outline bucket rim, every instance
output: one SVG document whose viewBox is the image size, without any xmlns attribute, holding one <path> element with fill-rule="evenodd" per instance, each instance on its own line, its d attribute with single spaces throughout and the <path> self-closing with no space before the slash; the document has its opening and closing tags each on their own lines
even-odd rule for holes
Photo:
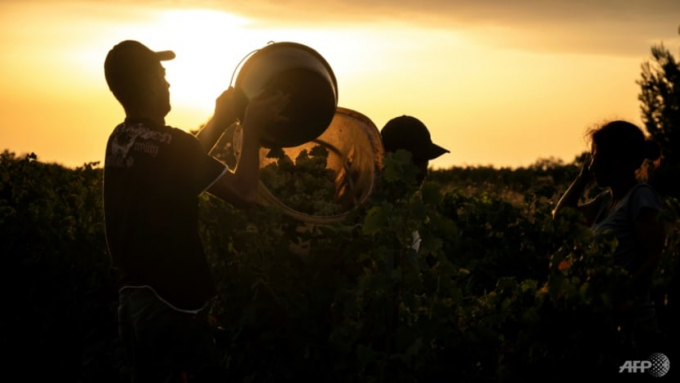
<svg viewBox="0 0 680 383">
<path fill-rule="evenodd" d="M 339 100 L 339 95 L 336 76 L 332 68 L 326 59 L 319 52 L 307 45 L 301 43 L 290 41 L 283 41 L 279 42 L 269 41 L 264 47 L 251 51 L 243 57 L 235 69 L 232 75 L 231 85 L 235 88 L 239 88 L 239 85 L 242 81 L 243 76 L 253 59 L 275 49 L 290 47 L 297 48 L 306 51 L 316 57 L 323 65 L 326 69 L 332 81 L 336 100 Z"/>
</svg>

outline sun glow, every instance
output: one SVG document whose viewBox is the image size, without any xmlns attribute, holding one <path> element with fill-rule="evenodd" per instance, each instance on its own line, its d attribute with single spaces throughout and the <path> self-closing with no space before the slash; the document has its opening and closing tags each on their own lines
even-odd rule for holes
<svg viewBox="0 0 680 383">
<path fill-rule="evenodd" d="M 602 42 L 582 45 L 580 28 L 566 37 L 556 33 L 546 35 L 550 42 L 528 38 L 541 22 L 527 26 L 517 24 L 493 26 L 475 22 L 445 26 L 387 12 L 380 15 L 365 13 L 369 8 L 362 5 L 325 19 L 312 12 L 300 19 L 302 2 L 226 2 L 204 1 L 131 1 L 65 0 L 46 1 L 0 0 L 0 102 L 4 107 L 0 117 L 0 142 L 15 152 L 36 152 L 43 161 L 57 160 L 73 167 L 92 160 L 102 160 L 103 146 L 111 130 L 125 115 L 105 84 L 103 61 L 109 49 L 122 40 L 135 39 L 155 50 L 174 50 L 177 59 L 164 63 L 170 87 L 172 110 L 165 119 L 167 124 L 189 131 L 197 128 L 211 116 L 217 96 L 231 84 L 243 59 L 270 42 L 296 42 L 313 48 L 330 63 L 338 83 L 338 105 L 368 116 L 378 127 L 400 113 L 420 117 L 429 126 L 434 141 L 452 151 L 431 163 L 434 167 L 469 164 L 522 165 L 553 155 L 569 161 L 584 149 L 583 129 L 609 116 L 639 122 L 638 87 L 634 80 L 640 76 L 640 63 L 647 59 L 648 50 L 625 49 L 620 55 L 611 43 L 607 49 L 600 49 L 612 33 L 598 34 Z M 650 33 L 650 45 L 665 35 Z M 677 38 L 666 45 L 677 44 Z"/>
<path fill-rule="evenodd" d="M 336 76 L 340 90 L 339 105 L 356 105 L 350 92 L 345 93 L 342 89 L 349 84 L 356 84 L 380 71 L 377 66 L 389 56 L 388 51 L 394 39 L 390 36 L 378 34 L 364 26 L 359 28 L 323 29 L 314 30 L 290 28 L 265 28 L 251 20 L 228 13 L 212 10 L 165 10 L 158 13 L 153 22 L 146 24 L 140 39 L 151 48 L 157 50 L 171 49 L 178 55 L 174 60 L 163 63 L 166 68 L 166 77 L 170 84 L 173 109 L 167 119 L 168 123 L 186 129 L 194 129 L 212 114 L 215 100 L 220 93 L 235 82 L 240 66 L 254 51 L 263 47 L 268 43 L 290 41 L 306 45 L 315 50 L 328 61 Z"/>
<path fill-rule="evenodd" d="M 209 10 L 168 10 L 161 13 L 153 28 L 157 29 L 159 41 L 147 43 L 154 49 L 171 49 L 177 54 L 176 59 L 165 63 L 167 79 L 171 85 L 172 101 L 178 111 L 185 108 L 201 112 L 207 117 L 212 111 L 216 97 L 229 86 L 232 74 L 248 47 L 247 41 L 241 38 L 244 29 L 249 24 L 249 20 L 224 12 Z"/>
</svg>

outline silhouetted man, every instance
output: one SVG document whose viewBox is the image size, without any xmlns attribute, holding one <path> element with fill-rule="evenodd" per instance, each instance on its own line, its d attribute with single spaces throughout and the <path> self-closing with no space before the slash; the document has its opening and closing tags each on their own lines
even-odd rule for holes
<svg viewBox="0 0 680 383">
<path fill-rule="evenodd" d="M 114 266 L 120 270 L 122 276 L 119 294 L 119 331 L 129 360 L 133 382 L 178 382 L 213 381 L 220 372 L 207 315 L 208 301 L 217 293 L 209 266 L 204 254 L 198 231 L 198 196 L 205 191 L 237 206 L 248 206 L 256 201 L 259 172 L 260 129 L 271 122 L 282 118 L 278 114 L 286 104 L 287 97 L 280 95 L 261 95 L 250 101 L 243 120 L 242 154 L 236 169 L 232 170 L 208 154 L 224 130 L 236 120 L 239 97 L 231 87 L 217 98 L 213 117 L 195 136 L 165 124 L 165 117 L 171 109 L 168 83 L 161 62 L 176 57 L 172 51 L 154 52 L 139 42 L 127 40 L 115 45 L 107 55 L 104 67 L 108 86 L 125 111 L 126 117 L 112 132 L 107 142 L 104 175 L 104 198 L 106 237 Z"/>
<path fill-rule="evenodd" d="M 430 161 L 450 151 L 432 142 L 430 132 L 423 122 L 412 116 L 403 115 L 389 120 L 381 130 L 382 142 L 386 152 L 395 152 L 400 149 L 410 152 L 412 156 L 412 162 L 420 171 L 417 180 L 419 185 L 423 183 L 427 175 Z"/>
<path fill-rule="evenodd" d="M 393 153 L 400 149 L 410 152 L 412 162 L 419 170 L 416 181 L 419 186 L 423 183 L 428 173 L 429 161 L 449 152 L 449 150 L 433 143 L 428 129 L 423 122 L 412 116 L 403 115 L 389 120 L 381 130 L 381 134 L 383 146 L 386 153 Z M 417 251 L 419 250 L 421 238 L 418 232 L 414 230 L 412 247 Z"/>
</svg>

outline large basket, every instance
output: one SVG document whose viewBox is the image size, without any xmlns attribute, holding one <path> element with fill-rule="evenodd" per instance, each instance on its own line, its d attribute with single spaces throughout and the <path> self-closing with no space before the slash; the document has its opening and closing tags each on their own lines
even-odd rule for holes
<svg viewBox="0 0 680 383">
<path fill-rule="evenodd" d="M 351 211 L 366 201 L 374 189 L 378 174 L 382 166 L 383 148 L 379 130 L 369 118 L 362 114 L 350 109 L 338 107 L 330 125 L 318 138 L 295 147 L 281 149 L 290 162 L 281 163 L 281 150 L 277 157 L 271 153 L 277 149 L 260 148 L 261 180 L 259 190 L 262 203 L 279 207 L 287 214 L 307 223 L 322 224 L 340 221 Z M 327 153 L 327 157 L 310 155 L 314 150 L 318 151 Z M 296 184 L 298 194 L 290 195 L 291 184 Z M 325 162 L 325 171 L 319 173 L 323 168 Z M 281 185 L 281 181 L 289 183 Z M 277 190 L 285 190 L 285 194 Z"/>
<path fill-rule="evenodd" d="M 328 128 L 317 138 L 298 146 L 283 148 L 260 148 L 260 169 L 259 200 L 261 205 L 276 206 L 285 213 L 308 224 L 327 224 L 343 220 L 350 212 L 366 201 L 373 191 L 381 168 L 384 153 L 380 132 L 371 120 L 363 114 L 350 109 L 338 107 Z M 211 154 L 225 162 L 231 168 L 238 166 L 243 132 L 235 124 L 226 130 L 213 150 Z M 323 152 L 326 156 L 316 156 L 315 152 Z M 295 193 L 290 192 L 296 187 Z"/>
</svg>

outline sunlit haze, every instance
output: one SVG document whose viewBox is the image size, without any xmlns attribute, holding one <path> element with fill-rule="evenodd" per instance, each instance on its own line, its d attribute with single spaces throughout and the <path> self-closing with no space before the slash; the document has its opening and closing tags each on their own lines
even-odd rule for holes
<svg viewBox="0 0 680 383">
<path fill-rule="evenodd" d="M 540 2 L 491 0 L 479 1 L 405 1 L 396 6 L 386 1 L 337 1 L 322 6 L 310 0 L 237 2 L 231 9 L 226 1 L 7 1 L 0 2 L 0 104 L 0 147 L 21 154 L 34 151 L 40 160 L 71 166 L 103 160 L 106 138 L 125 114 L 108 89 L 103 74 L 103 61 L 109 49 L 120 41 L 133 38 L 156 50 L 174 50 L 177 59 L 165 63 L 173 107 L 165 122 L 189 132 L 210 118 L 216 97 L 229 86 L 236 67 L 246 55 L 270 42 L 290 41 L 305 44 L 319 52 L 330 64 L 338 80 L 339 106 L 353 109 L 369 117 L 379 129 L 391 118 L 405 113 L 420 118 L 430 129 L 434 141 L 451 151 L 431 163 L 436 168 L 467 165 L 526 166 L 541 158 L 555 157 L 568 162 L 588 147 L 582 138 L 588 127 L 606 119 L 623 118 L 641 125 L 638 81 L 642 63 L 651 60 L 651 46 L 662 43 L 676 54 L 680 45 L 680 2 L 676 0 L 633 1 L 593 1 L 588 4 L 575 4 L 566 0 Z"/>
</svg>

